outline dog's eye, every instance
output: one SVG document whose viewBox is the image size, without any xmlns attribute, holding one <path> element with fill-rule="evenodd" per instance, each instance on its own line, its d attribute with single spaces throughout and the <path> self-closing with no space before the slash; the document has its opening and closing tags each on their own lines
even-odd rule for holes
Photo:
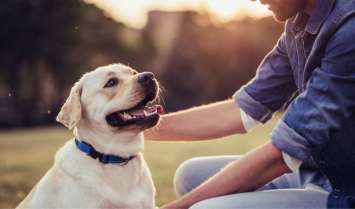
<svg viewBox="0 0 355 209">
<path fill-rule="evenodd" d="M 133 76 L 134 75 L 138 74 L 138 72 L 136 71 L 132 71 Z"/>
<path fill-rule="evenodd" d="M 104 88 L 107 88 L 116 86 L 118 83 L 118 79 L 116 78 L 112 78 L 105 84 Z"/>
</svg>

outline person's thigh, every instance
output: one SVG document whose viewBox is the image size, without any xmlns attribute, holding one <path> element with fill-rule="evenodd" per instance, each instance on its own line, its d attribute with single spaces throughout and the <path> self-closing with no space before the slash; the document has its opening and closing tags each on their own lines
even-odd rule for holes
<svg viewBox="0 0 355 209">
<path fill-rule="evenodd" d="M 226 156 L 221 156 L 199 157 L 193 158 L 186 161 L 181 164 L 178 168 L 175 174 L 174 181 L 174 188 L 177 195 L 180 196 L 190 191 L 215 174 L 228 164 L 232 162 L 241 158 L 242 156 L 235 155 L 235 156 L 228 155 Z M 286 174 L 280 177 L 260 188 L 258 190 L 280 189 L 285 188 L 299 188 L 298 177 L 296 173 Z"/>
<path fill-rule="evenodd" d="M 329 193 L 314 190 L 292 189 L 278 189 L 276 190 L 269 190 L 235 194 L 228 195 L 209 199 L 199 202 L 190 207 L 190 209 L 240 209 L 244 208 L 255 209 L 278 208 L 291 209 L 289 208 L 298 209 L 323 209 L 327 208 L 327 201 Z"/>
<path fill-rule="evenodd" d="M 230 155 L 226 156 L 220 156 L 202 157 L 198 157 L 187 160 L 180 165 L 177 169 L 175 173 L 174 180 L 174 188 L 177 195 L 180 196 L 190 191 L 212 176 L 224 167 L 229 163 L 233 161 L 237 160 L 242 156 L 233 156 Z"/>
</svg>

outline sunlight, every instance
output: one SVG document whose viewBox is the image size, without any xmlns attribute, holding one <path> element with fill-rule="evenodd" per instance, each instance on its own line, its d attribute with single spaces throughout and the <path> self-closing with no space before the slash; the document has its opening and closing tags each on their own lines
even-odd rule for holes
<svg viewBox="0 0 355 209">
<path fill-rule="evenodd" d="M 96 4 L 100 8 L 104 10 L 107 14 L 115 19 L 123 22 L 132 27 L 142 28 L 146 23 L 147 13 L 151 10 L 180 11 L 183 10 L 192 10 L 204 12 L 207 12 L 213 16 L 217 21 L 224 22 L 239 18 L 242 18 L 246 16 L 256 17 L 264 17 L 270 15 L 270 12 L 263 6 L 256 2 L 253 2 L 249 0 L 168 0 L 170 1 L 162 0 L 86 0 L 87 2 Z"/>
<path fill-rule="evenodd" d="M 209 12 L 210 13 L 214 16 L 215 16 L 217 20 L 224 22 L 226 22 L 235 19 L 242 18 L 246 16 L 257 17 L 263 17 L 269 15 L 269 13 L 265 7 L 256 2 L 252 2 L 248 0 L 230 1 L 232 0 L 206 0 L 205 3 Z"/>
</svg>

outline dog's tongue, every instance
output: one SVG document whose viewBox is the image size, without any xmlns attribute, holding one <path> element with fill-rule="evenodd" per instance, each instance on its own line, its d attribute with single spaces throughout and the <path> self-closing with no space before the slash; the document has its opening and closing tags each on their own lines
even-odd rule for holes
<svg viewBox="0 0 355 209">
<path fill-rule="evenodd" d="M 164 114 L 164 109 L 162 105 L 155 105 L 156 109 L 157 109 L 157 113 L 160 114 Z"/>
<path fill-rule="evenodd" d="M 133 110 L 125 112 L 132 116 L 140 117 L 144 117 L 152 115 L 157 113 L 159 114 L 163 114 L 164 112 L 163 107 L 160 105 L 154 105 L 150 107 L 146 106 L 141 107 L 138 109 Z"/>
</svg>

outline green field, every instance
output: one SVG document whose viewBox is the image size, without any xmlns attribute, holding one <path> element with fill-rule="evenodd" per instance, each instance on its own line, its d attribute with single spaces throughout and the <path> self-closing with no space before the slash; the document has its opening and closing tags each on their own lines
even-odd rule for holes
<svg viewBox="0 0 355 209">
<path fill-rule="evenodd" d="M 55 151 L 66 141 L 72 137 L 71 133 L 63 128 L 55 127 L 50 128 L 41 128 L 22 130 L 2 131 L 0 134 L 0 208 L 13 208 L 18 204 L 52 164 Z M 206 142 L 176 143 L 148 142 L 144 151 L 145 158 L 151 170 L 157 191 L 157 204 L 159 205 L 175 198 L 172 186 L 172 181 L 175 170 L 179 164 L 185 160 L 195 156 L 218 155 L 229 155 L 242 154 L 253 148 L 257 145 L 263 143 L 268 140 L 270 132 L 276 121 L 275 118 L 266 125 L 258 128 L 248 135 L 240 136 L 233 136 L 222 139 Z"/>
</svg>

